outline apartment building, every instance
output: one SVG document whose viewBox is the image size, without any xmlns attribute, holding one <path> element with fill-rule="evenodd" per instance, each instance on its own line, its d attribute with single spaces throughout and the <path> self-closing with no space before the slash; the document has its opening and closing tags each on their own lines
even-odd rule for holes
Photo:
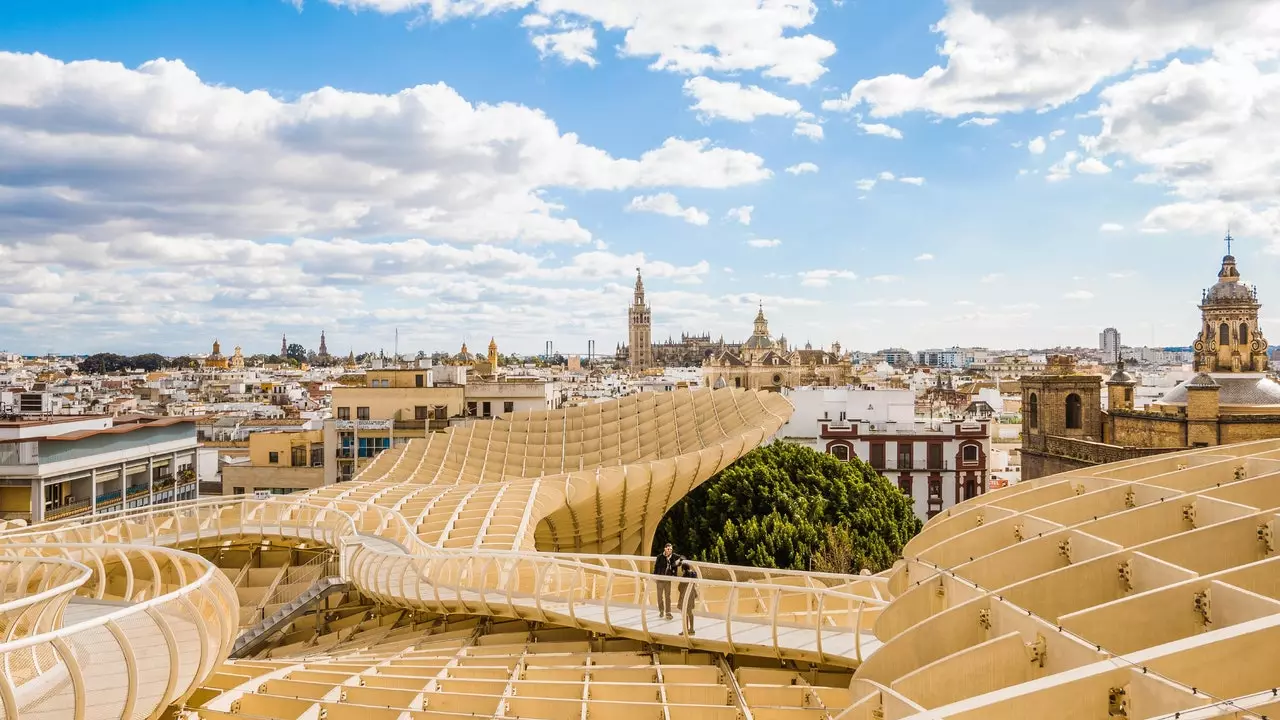
<svg viewBox="0 0 1280 720">
<path fill-rule="evenodd" d="M 194 418 L 166 417 L 69 416 L 34 419 L 17 419 L 0 422 L 0 517 L 34 522 L 68 518 L 193 498 L 199 493 L 195 469 L 197 446 Z"/>
<path fill-rule="evenodd" d="M 799 388 L 787 394 L 796 409 L 791 419 L 777 433 L 778 440 L 806 445 L 842 460 L 861 459 L 897 485 L 902 492 L 912 498 L 915 512 L 923 521 L 961 501 L 986 492 L 990 475 L 991 429 L 990 421 L 962 420 L 926 421 L 915 418 L 915 394 L 908 390 L 865 390 L 850 388 Z"/>
</svg>

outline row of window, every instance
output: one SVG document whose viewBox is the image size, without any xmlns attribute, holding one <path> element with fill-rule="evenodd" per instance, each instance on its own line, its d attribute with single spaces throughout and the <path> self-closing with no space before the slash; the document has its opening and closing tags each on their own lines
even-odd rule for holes
<svg viewBox="0 0 1280 720">
<path fill-rule="evenodd" d="M 942 501 L 942 480 L 930 478 L 928 482 L 928 498 L 930 517 L 941 509 Z M 960 490 L 963 496 L 960 500 L 967 500 L 980 494 L 981 488 L 976 476 L 967 479 L 960 485 Z M 913 484 L 911 478 L 900 478 L 898 482 L 900 492 L 909 497 L 913 497 Z"/>
<path fill-rule="evenodd" d="M 472 401 L 467 403 L 467 413 L 468 417 L 492 417 L 492 403 L 489 401 Z M 503 414 L 509 414 L 514 412 L 514 401 L 503 401 Z"/>
<path fill-rule="evenodd" d="M 447 419 L 447 406 L 414 406 L 414 420 Z M 467 403 L 467 416 L 472 417 L 492 417 L 493 402 L 488 401 L 472 401 Z M 336 416 L 338 420 L 351 420 L 351 407 L 337 407 Z M 370 407 L 360 406 L 356 410 L 356 420 L 370 420 Z M 504 401 L 502 413 L 507 414 L 514 412 L 514 401 Z"/>
<path fill-rule="evenodd" d="M 322 446 L 311 447 L 309 454 L 306 447 L 299 446 L 291 448 L 290 455 L 290 467 L 308 467 L 308 460 L 311 467 L 322 467 L 324 462 Z M 271 450 L 268 454 L 268 463 L 273 464 L 280 464 L 280 452 Z"/>
<path fill-rule="evenodd" d="M 931 443 L 927 447 L 927 469 L 942 469 L 944 465 L 943 455 L 944 449 L 943 444 Z M 898 443 L 897 468 L 914 468 L 914 444 Z M 867 462 L 875 469 L 885 469 L 885 443 L 871 443 L 870 448 L 870 457 Z M 974 444 L 963 445 L 961 452 L 961 459 L 963 464 L 971 464 L 979 462 L 979 447 Z M 832 446 L 831 453 L 839 460 L 846 461 L 850 460 L 851 450 L 847 445 L 837 444 Z"/>
</svg>

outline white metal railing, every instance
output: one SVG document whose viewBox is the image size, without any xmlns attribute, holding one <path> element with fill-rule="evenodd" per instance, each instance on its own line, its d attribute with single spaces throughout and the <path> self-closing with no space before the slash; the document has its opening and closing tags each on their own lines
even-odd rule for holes
<svg viewBox="0 0 1280 720">
<path fill-rule="evenodd" d="M 249 534 L 310 538 L 342 549 L 339 574 L 386 603 L 433 611 L 481 614 L 554 622 L 653 641 L 851 665 L 861 662 L 863 643 L 886 601 L 885 578 L 767 570 L 696 563 L 702 577 L 691 581 L 673 578 L 671 588 L 674 608 L 681 584 L 691 582 L 698 590 L 694 638 L 681 637 L 679 623 L 656 618 L 658 577 L 652 574 L 653 558 L 472 549 L 439 548 L 418 538 L 398 513 L 369 503 L 302 496 L 289 499 L 222 498 L 121 512 L 89 522 L 34 528 L 2 540 L 40 537 L 56 543 L 92 537 L 166 545 Z"/>
</svg>

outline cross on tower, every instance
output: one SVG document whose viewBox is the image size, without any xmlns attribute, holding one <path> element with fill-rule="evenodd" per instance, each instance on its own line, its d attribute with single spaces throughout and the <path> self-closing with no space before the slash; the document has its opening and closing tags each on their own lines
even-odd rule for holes
<svg viewBox="0 0 1280 720">
<path fill-rule="evenodd" d="M 1231 246 L 1233 239 L 1230 233 L 1229 228 L 1225 238 L 1227 249 L 1227 255 L 1231 255 Z"/>
</svg>

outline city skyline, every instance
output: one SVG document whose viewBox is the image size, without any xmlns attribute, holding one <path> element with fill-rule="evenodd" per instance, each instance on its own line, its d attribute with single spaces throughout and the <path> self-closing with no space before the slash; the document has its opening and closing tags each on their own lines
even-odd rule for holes
<svg viewBox="0 0 1280 720">
<path fill-rule="evenodd" d="M 442 348 L 497 339 L 504 353 L 539 353 L 548 339 L 566 353 L 584 353 L 591 338 L 602 356 L 625 339 L 633 269 L 644 271 L 655 341 L 689 331 L 743 341 L 761 301 L 773 328 L 795 343 L 860 348 L 1093 346 L 1101 328 L 1116 326 L 1131 345 L 1186 347 L 1195 338 L 1197 291 L 1211 285 L 1229 226 L 1244 279 L 1259 283 L 1263 328 L 1273 325 L 1269 280 L 1277 269 L 1275 186 L 1280 160 L 1265 110 L 1277 101 L 1278 3 L 1235 1 L 1173 9 L 1136 3 L 1114 13 L 1089 1 L 932 0 L 906 7 L 857 2 L 714 0 L 725 23 L 713 23 L 675 2 L 593 4 L 536 0 L 360 0 L 160 6 L 142 2 L 49 4 L 18 0 L 0 12 L 0 255 L 11 271 L 0 282 L 0 348 L 26 353 L 204 352 L 213 338 L 269 354 L 284 334 L 313 340 L 327 328 L 333 353 L 381 347 Z"/>
</svg>

